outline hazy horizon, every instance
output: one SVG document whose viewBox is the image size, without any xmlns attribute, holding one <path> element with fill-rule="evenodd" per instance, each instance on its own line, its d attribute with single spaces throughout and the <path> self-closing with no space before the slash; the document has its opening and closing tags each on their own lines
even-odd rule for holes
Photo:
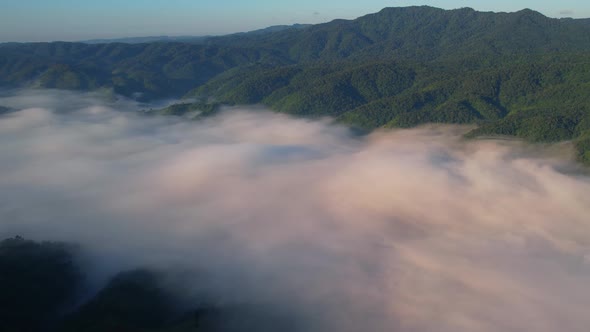
<svg viewBox="0 0 590 332">
<path fill-rule="evenodd" d="M 546 1 L 497 1 L 493 3 L 484 3 L 472 1 L 386 1 L 378 0 L 366 1 L 362 5 L 351 1 L 327 1 L 320 4 L 312 1 L 302 1 L 277 4 L 269 1 L 241 2 L 231 0 L 221 1 L 201 1 L 197 3 L 183 0 L 169 1 L 152 0 L 148 1 L 129 1 L 124 4 L 112 1 L 82 3 L 69 0 L 53 1 L 49 3 L 39 0 L 31 0 L 22 2 L 6 3 L 0 15 L 0 42 L 81 41 L 85 40 L 156 36 L 194 36 L 219 35 L 256 30 L 275 25 L 308 24 L 324 23 L 336 19 L 352 19 L 381 10 L 386 7 L 401 7 L 419 5 L 426 5 L 446 9 L 469 7 L 479 11 L 512 12 L 529 8 L 550 17 L 558 18 L 562 17 L 585 18 L 590 17 L 590 5 L 568 0 L 557 3 Z"/>
</svg>

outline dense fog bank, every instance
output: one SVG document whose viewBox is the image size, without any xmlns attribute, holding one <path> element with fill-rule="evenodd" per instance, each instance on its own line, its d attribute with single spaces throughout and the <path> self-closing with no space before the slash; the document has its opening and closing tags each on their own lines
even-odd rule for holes
<svg viewBox="0 0 590 332">
<path fill-rule="evenodd" d="M 331 125 L 329 119 L 312 121 L 247 108 L 231 109 L 198 122 L 172 117 L 148 117 L 135 112 L 143 106 L 124 99 L 107 100 L 97 95 L 38 90 L 3 93 L 0 104 L 12 110 L 0 115 L 0 238 L 21 235 L 31 239 L 76 242 L 84 248 L 97 283 L 118 272 L 143 266 L 189 271 L 186 278 L 174 277 L 170 283 L 187 297 L 208 297 L 219 303 L 254 303 L 293 315 L 307 331 L 558 331 L 585 332 L 590 324 L 590 287 L 590 178 L 578 173 L 568 157 L 567 145 L 545 147 L 504 140 L 464 141 L 461 136 L 465 128 L 432 126 L 354 136 L 348 128 Z"/>
</svg>

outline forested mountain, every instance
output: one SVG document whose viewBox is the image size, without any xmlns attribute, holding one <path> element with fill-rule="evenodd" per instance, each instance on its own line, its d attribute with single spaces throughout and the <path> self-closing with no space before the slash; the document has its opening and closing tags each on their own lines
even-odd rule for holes
<svg viewBox="0 0 590 332">
<path fill-rule="evenodd" d="M 476 123 L 481 125 L 468 136 L 500 134 L 518 136 L 534 141 L 554 141 L 574 139 L 581 159 L 590 163 L 590 61 L 590 21 L 577 19 L 553 19 L 528 9 L 513 13 L 478 12 L 471 9 L 445 10 L 429 7 L 390 8 L 352 20 L 336 20 L 329 23 L 207 38 L 198 44 L 184 43 L 104 44 L 60 43 L 0 44 L 0 84 L 7 87 L 27 86 L 68 89 L 111 89 L 117 93 L 144 99 L 181 96 L 199 97 L 203 101 L 197 106 L 183 108 L 189 111 L 211 101 L 228 104 L 264 104 L 278 111 L 309 116 L 332 116 L 343 122 L 369 130 L 380 127 L 407 127 L 429 122 L 454 123 Z M 183 107 L 178 108 L 167 113 L 180 114 Z"/>
<path fill-rule="evenodd" d="M 365 60 L 369 57 L 373 59 L 404 59 L 424 61 L 433 60 L 448 60 L 463 61 L 472 57 L 475 65 L 484 65 L 495 59 L 490 58 L 503 55 L 536 54 L 544 52 L 555 52 L 586 51 L 590 50 L 590 37 L 588 33 L 588 22 L 584 20 L 562 19 L 554 19 L 548 18 L 537 12 L 527 9 L 513 13 L 478 12 L 468 8 L 453 10 L 445 10 L 423 6 L 416 7 L 386 8 L 377 13 L 364 16 L 354 20 L 337 20 L 324 24 L 315 25 L 303 31 L 290 30 L 279 33 L 240 39 L 228 37 L 214 38 L 208 41 L 218 44 L 245 47 L 256 46 L 280 51 L 283 55 L 295 61 L 350 59 Z"/>
<path fill-rule="evenodd" d="M 114 331 L 159 331 L 163 332 L 206 331 L 231 331 L 256 330 L 257 326 L 248 326 L 256 311 L 251 308 L 231 306 L 220 307 L 201 301 L 181 306 L 182 301 L 179 296 L 164 286 L 165 272 L 146 269 L 137 269 L 116 274 L 91 298 L 87 299 L 89 272 L 84 270 L 79 247 L 71 244 L 52 242 L 36 242 L 17 237 L 0 240 L 0 304 L 5 310 L 0 311 L 0 331 L 15 332 L 55 331 L 59 332 L 80 331 L 95 332 Z M 269 323 L 278 323 L 277 319 Z"/>
<path fill-rule="evenodd" d="M 18 236 L 0 240 L 0 303 L 5 310 L 0 311 L 0 332 L 103 332 L 107 331 L 170 332 L 263 331 L 278 330 L 287 332 L 305 331 L 294 318 L 266 305 L 250 303 L 222 303 L 205 295 L 201 298 L 179 292 L 171 283 L 180 277 L 187 278 L 186 271 L 181 271 L 141 268 L 115 273 L 96 291 L 88 291 L 94 288 L 90 283 L 92 269 L 84 263 L 83 249 L 76 245 L 58 242 L 35 242 Z"/>
<path fill-rule="evenodd" d="M 147 36 L 143 37 L 127 37 L 108 39 L 93 39 L 80 41 L 80 42 L 90 44 L 122 43 L 133 44 L 147 43 L 158 42 L 186 42 L 199 43 L 205 40 L 210 37 L 204 36 Z"/>
<path fill-rule="evenodd" d="M 123 43 L 132 44 L 159 42 L 178 42 L 199 44 L 203 43 L 207 40 L 213 38 L 212 36 L 148 36 L 144 37 L 128 37 L 109 39 L 95 39 L 80 41 L 89 44 Z M 292 25 L 278 25 L 246 32 L 235 33 L 234 35 L 239 35 L 243 36 L 250 35 L 258 35 L 290 29 L 302 29 L 311 25 L 305 24 L 294 24 Z"/>
<path fill-rule="evenodd" d="M 280 59 L 265 50 L 248 49 L 175 43 L 124 44 L 120 43 L 91 45 L 80 43 L 49 43 L 7 44 L 0 46 L 0 84 L 7 86 L 18 86 L 27 85 L 37 87 L 81 90 L 103 88 L 109 88 L 122 95 L 131 96 L 135 94 L 141 94 L 147 99 L 178 96 L 192 88 L 204 83 L 213 77 L 231 68 L 260 61 L 280 63 Z"/>
</svg>

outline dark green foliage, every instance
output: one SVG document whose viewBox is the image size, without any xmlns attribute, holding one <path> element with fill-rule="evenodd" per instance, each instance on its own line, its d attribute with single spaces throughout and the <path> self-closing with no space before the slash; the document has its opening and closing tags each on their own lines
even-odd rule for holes
<svg viewBox="0 0 590 332">
<path fill-rule="evenodd" d="M 450 101 L 446 102 L 435 108 L 425 108 L 412 112 L 407 112 L 397 117 L 391 124 L 400 127 L 413 127 L 421 124 L 430 122 L 435 123 L 457 123 L 464 124 L 474 122 L 482 118 L 481 114 L 467 101 L 463 100 L 458 102 Z"/>
<path fill-rule="evenodd" d="M 74 331 L 78 332 L 91 331 L 146 331 L 163 327 L 173 319 L 176 312 L 172 297 L 160 285 L 159 277 L 156 273 L 145 270 L 135 270 L 117 275 L 89 302 L 84 305 L 67 318 L 60 331 Z"/>
<path fill-rule="evenodd" d="M 202 96 L 213 94 L 222 102 L 234 104 L 262 103 L 270 106 L 278 110 L 294 114 L 315 115 L 321 116 L 330 115 L 335 116 L 360 106 L 372 100 L 396 95 L 412 85 L 415 74 L 411 69 L 391 63 L 377 63 L 365 65 L 358 65 L 349 63 L 335 66 L 326 65 L 318 66 L 292 66 L 273 68 L 249 68 L 243 71 L 237 70 L 221 75 L 193 93 Z"/>
<path fill-rule="evenodd" d="M 275 68 L 271 67 L 254 66 L 243 70 L 239 70 L 233 75 L 229 76 L 231 80 L 224 80 L 222 78 L 212 81 L 213 87 L 207 87 L 211 92 L 215 91 L 215 94 L 224 94 L 220 97 L 225 103 L 236 104 L 251 104 L 260 103 L 263 98 L 288 85 L 293 76 L 300 72 L 298 68 L 291 66 Z M 195 92 L 201 95 L 206 95 L 205 89 Z M 223 85 L 216 85 L 216 81 Z"/>
<path fill-rule="evenodd" d="M 28 332 L 45 330 L 56 322 L 64 310 L 70 306 L 82 281 L 82 276 L 73 261 L 73 247 L 64 244 L 48 242 L 38 243 L 16 237 L 0 241 L 0 331 L 7 332 Z"/>
</svg>

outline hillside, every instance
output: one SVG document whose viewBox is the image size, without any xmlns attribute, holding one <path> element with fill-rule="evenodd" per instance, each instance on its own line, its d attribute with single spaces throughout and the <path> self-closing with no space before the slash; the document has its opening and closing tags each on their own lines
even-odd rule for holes
<svg viewBox="0 0 590 332">
<path fill-rule="evenodd" d="M 590 102 L 587 92 L 590 85 L 590 20 L 574 19 L 553 19 L 528 9 L 512 13 L 478 12 L 468 8 L 445 10 L 424 6 L 418 7 L 386 8 L 379 12 L 351 20 L 337 20 L 323 24 L 263 30 L 258 32 L 206 38 L 198 44 L 171 42 L 161 43 L 125 44 L 40 43 L 0 45 L 0 85 L 7 87 L 27 86 L 81 90 L 105 88 L 120 94 L 145 100 L 168 97 L 188 96 L 226 104 L 264 104 L 278 111 L 305 116 L 333 116 L 339 121 L 368 130 L 380 127 L 409 127 L 428 122 L 455 123 L 476 123 L 480 127 L 468 135 L 511 135 L 538 142 L 575 140 L 581 160 L 590 162 Z M 178 114 L 179 108 L 167 113 Z"/>
<path fill-rule="evenodd" d="M 251 317 L 254 312 L 253 308 L 225 307 L 221 308 L 201 303 L 181 306 L 179 296 L 163 286 L 165 274 L 159 271 L 140 269 L 122 272 L 112 276 L 108 282 L 92 297 L 79 304 L 80 299 L 85 297 L 91 287 L 87 280 L 92 277 L 81 262 L 79 247 L 71 244 L 52 242 L 36 242 L 17 237 L 0 240 L 0 290 L 2 294 L 0 301 L 3 307 L 11 309 L 0 312 L 0 331 L 30 331 L 128 331 L 235 331 L 230 324 L 245 326 L 248 322 L 244 317 Z"/>
<path fill-rule="evenodd" d="M 377 13 L 364 16 L 354 20 L 336 20 L 328 23 L 315 25 L 302 31 L 284 31 L 279 33 L 241 38 L 224 37 L 211 39 L 211 43 L 243 47 L 254 47 L 272 49 L 295 61 L 351 59 L 360 60 L 367 59 L 407 59 L 423 61 L 471 59 L 479 66 L 496 59 L 487 59 L 500 56 L 540 54 L 550 52 L 590 51 L 590 38 L 587 21 L 569 19 L 561 20 L 548 18 L 537 12 L 527 9 L 513 13 L 478 12 L 468 8 L 453 10 L 444 10 L 427 6 L 415 7 L 386 8 Z"/>
</svg>

